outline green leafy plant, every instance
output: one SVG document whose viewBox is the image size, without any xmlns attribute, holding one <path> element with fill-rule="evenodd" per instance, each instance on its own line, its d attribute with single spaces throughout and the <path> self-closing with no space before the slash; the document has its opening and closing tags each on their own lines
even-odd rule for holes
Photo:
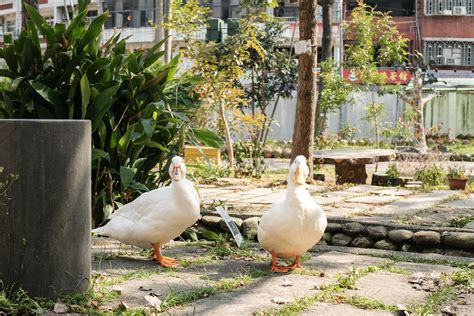
<svg viewBox="0 0 474 316">
<path fill-rule="evenodd" d="M 230 174 L 230 169 L 220 166 L 213 161 L 207 162 L 203 160 L 205 159 L 200 159 L 200 160 L 187 164 L 187 169 L 188 167 L 190 177 L 196 182 L 201 183 L 211 180 L 214 180 L 218 178 L 228 177 Z"/>
<path fill-rule="evenodd" d="M 415 174 L 415 179 L 418 181 L 422 181 L 424 186 L 438 186 L 443 184 L 444 182 L 445 176 L 445 172 L 443 168 L 442 167 L 435 164 L 430 165 L 420 168 L 416 169 Z"/>
<path fill-rule="evenodd" d="M 259 177 L 265 172 L 266 166 L 264 159 L 263 148 L 263 144 L 259 142 L 255 143 L 248 141 L 237 141 L 235 144 L 235 149 L 236 169 L 237 175 L 244 176 Z"/>
<path fill-rule="evenodd" d="M 0 76 L 9 78 L 11 82 L 10 90 L 0 91 L 0 118 L 55 119 L 85 119 L 91 121 L 92 133 L 92 201 L 94 226 L 99 226 L 114 208 L 131 200 L 143 192 L 156 187 L 169 179 L 167 172 L 170 157 L 180 152 L 185 140 L 195 143 L 201 142 L 218 148 L 222 142 L 221 138 L 205 129 L 188 128 L 195 109 L 199 107 L 197 99 L 189 95 L 198 79 L 191 76 L 176 78 L 178 59 L 174 59 L 168 64 L 162 65 L 157 61 L 165 53 L 160 50 L 162 42 L 147 50 L 126 51 L 126 42 L 117 35 L 102 43 L 101 34 L 107 13 L 100 15 L 89 24 L 87 17 L 89 0 L 83 0 L 78 2 L 78 9 L 69 25 L 59 24 L 52 26 L 31 6 L 25 5 L 31 19 L 15 41 L 9 33 L 4 36 L 4 45 L 0 50 L 0 58 L 5 60 L 6 67 L 0 71 Z M 38 34 L 42 34 L 47 46 L 42 49 Z"/>
<path fill-rule="evenodd" d="M 399 177 L 400 175 L 400 173 L 396 165 L 397 164 L 391 163 L 388 167 L 386 171 L 386 175 L 387 175 L 389 179 L 395 179 Z"/>
<path fill-rule="evenodd" d="M 39 303 L 33 299 L 22 289 L 4 289 L 3 284 L 0 279 L 0 313 L 5 313 L 9 315 L 20 315 L 41 314 L 43 311 L 43 309 Z"/>
<path fill-rule="evenodd" d="M 350 141 L 354 139 L 356 134 L 356 128 L 351 124 L 347 122 L 339 129 L 338 136 L 342 139 L 346 139 L 344 140 Z"/>
<path fill-rule="evenodd" d="M 446 174 L 447 177 L 453 179 L 466 179 L 466 175 L 465 168 L 461 165 L 452 165 L 448 167 L 448 170 Z"/>
</svg>

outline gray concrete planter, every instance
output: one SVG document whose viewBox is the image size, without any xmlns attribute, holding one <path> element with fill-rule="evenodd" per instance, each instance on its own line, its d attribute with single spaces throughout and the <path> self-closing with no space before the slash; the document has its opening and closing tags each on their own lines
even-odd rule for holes
<svg viewBox="0 0 474 316">
<path fill-rule="evenodd" d="M 88 288 L 90 276 L 91 180 L 91 128 L 90 121 L 67 120 L 0 120 L 0 166 L 4 167 L 4 174 L 16 174 L 20 177 L 12 184 L 5 203 L 0 203 L 0 277 L 6 286 L 22 287 L 32 296 L 56 298 L 67 293 L 82 292 Z"/>
</svg>

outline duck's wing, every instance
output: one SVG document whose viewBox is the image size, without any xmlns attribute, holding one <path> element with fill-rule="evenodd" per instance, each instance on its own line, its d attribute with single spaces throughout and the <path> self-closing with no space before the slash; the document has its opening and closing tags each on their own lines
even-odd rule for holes
<svg viewBox="0 0 474 316">
<path fill-rule="evenodd" d="M 109 216 L 109 220 L 115 217 L 120 216 L 127 218 L 133 221 L 141 219 L 149 215 L 150 210 L 156 210 L 167 209 L 172 208 L 173 203 L 172 199 L 171 188 L 169 187 L 163 187 L 143 194 L 133 201 L 121 207 Z"/>
</svg>

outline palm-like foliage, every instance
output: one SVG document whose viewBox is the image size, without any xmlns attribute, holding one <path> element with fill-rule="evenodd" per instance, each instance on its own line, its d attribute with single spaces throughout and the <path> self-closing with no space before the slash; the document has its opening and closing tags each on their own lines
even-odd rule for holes
<svg viewBox="0 0 474 316">
<path fill-rule="evenodd" d="M 174 79 L 178 60 L 174 58 L 169 64 L 156 66 L 159 59 L 164 53 L 160 50 L 162 42 L 147 50 L 126 51 L 125 39 L 116 34 L 102 45 L 101 36 L 107 13 L 100 15 L 91 24 L 87 23 L 87 10 L 90 0 L 81 0 L 78 5 L 78 10 L 68 26 L 61 24 L 50 26 L 32 6 L 26 6 L 30 19 L 17 40 L 5 34 L 5 44 L 0 50 L 0 58 L 5 59 L 6 68 L 0 71 L 1 76 L 11 78 L 11 87 L 0 94 L 0 118 L 57 119 L 86 119 L 92 122 L 92 165 L 93 217 L 95 226 L 100 224 L 112 209 L 121 203 L 131 200 L 139 193 L 155 187 L 167 180 L 168 157 L 180 152 L 185 140 L 195 142 L 199 140 L 211 146 L 218 146 L 222 139 L 206 130 L 186 128 L 194 109 L 199 106 L 196 99 L 189 94 L 196 79 L 191 77 Z"/>
</svg>

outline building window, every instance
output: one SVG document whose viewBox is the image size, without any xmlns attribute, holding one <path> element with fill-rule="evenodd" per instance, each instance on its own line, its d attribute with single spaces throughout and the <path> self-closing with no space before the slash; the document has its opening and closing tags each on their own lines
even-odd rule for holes
<svg viewBox="0 0 474 316">
<path fill-rule="evenodd" d="M 105 28 L 131 28 L 151 26 L 154 21 L 154 0 L 103 0 L 103 11 L 109 11 L 110 15 L 107 19 L 105 24 Z"/>
<path fill-rule="evenodd" d="M 473 10 L 474 0 L 425 0 L 424 5 L 425 14 L 430 15 L 434 14 L 435 15 L 472 15 L 474 14 Z"/>
<path fill-rule="evenodd" d="M 473 58 L 472 53 L 474 50 L 474 41 L 425 41 L 424 46 L 425 47 L 424 52 L 428 60 L 424 61 L 430 64 L 444 65 L 457 66 L 463 66 L 472 65 Z M 436 51 L 436 55 L 432 54 Z"/>
</svg>

